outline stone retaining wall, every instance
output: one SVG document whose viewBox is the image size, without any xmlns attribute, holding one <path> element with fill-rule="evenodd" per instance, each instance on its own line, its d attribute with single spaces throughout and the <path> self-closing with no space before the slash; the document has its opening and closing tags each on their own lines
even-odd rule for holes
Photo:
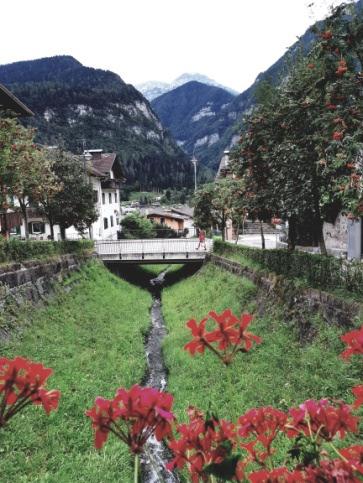
<svg viewBox="0 0 363 483">
<path fill-rule="evenodd" d="M 212 254 L 208 257 L 212 263 L 229 271 L 238 275 L 244 276 L 254 282 L 261 292 L 258 298 L 258 312 L 262 315 L 265 311 L 268 305 L 279 303 L 284 305 L 284 313 L 287 320 L 293 320 L 297 321 L 301 341 L 312 338 L 315 334 L 315 329 L 312 328 L 311 319 L 314 315 L 319 314 L 326 323 L 348 328 L 352 326 L 355 318 L 362 316 L 363 310 L 363 306 L 355 302 L 346 301 L 326 292 L 314 288 L 304 289 L 297 287 L 292 281 L 285 278 L 283 276 L 263 271 L 257 271 L 251 268 L 243 266 L 237 262 Z"/>
<path fill-rule="evenodd" d="M 46 298 L 52 291 L 55 283 L 63 280 L 72 272 L 79 269 L 91 256 L 68 255 L 63 255 L 53 259 L 45 261 L 26 261 L 19 263 L 11 263 L 0 267 L 0 316 L 11 306 L 21 306 L 25 303 L 35 303 Z"/>
</svg>

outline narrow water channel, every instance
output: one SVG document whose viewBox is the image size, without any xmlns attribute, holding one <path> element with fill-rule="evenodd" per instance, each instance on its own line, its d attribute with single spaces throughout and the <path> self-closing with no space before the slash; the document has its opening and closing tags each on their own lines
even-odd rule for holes
<svg viewBox="0 0 363 483">
<path fill-rule="evenodd" d="M 129 282 L 140 286 L 150 291 L 152 295 L 153 301 L 150 314 L 151 322 L 150 328 L 145 341 L 145 350 L 147 362 L 147 370 L 143 379 L 142 384 L 163 391 L 167 390 L 167 370 L 164 363 L 162 344 L 164 338 L 167 332 L 162 313 L 162 307 L 161 296 L 164 286 L 173 284 L 194 274 L 200 268 L 200 264 L 185 265 L 177 271 L 170 272 L 166 278 L 168 268 L 155 278 L 150 279 L 150 273 L 148 274 L 139 267 L 132 266 L 128 267 L 123 267 L 116 264 L 107 264 L 108 268 L 117 275 L 125 279 Z M 155 438 L 150 438 L 146 445 L 145 454 L 141 457 L 142 477 L 142 483 L 178 483 L 180 480 L 177 475 L 171 472 L 166 469 L 166 463 L 171 459 L 167 448 L 163 443 L 159 443 Z"/>
<path fill-rule="evenodd" d="M 162 350 L 162 341 L 166 334 L 166 329 L 162 313 L 161 298 L 161 289 L 167 271 L 164 271 L 156 278 L 149 280 L 152 288 L 153 302 L 151 309 L 151 327 L 146 340 L 145 349 L 148 367 L 144 383 L 145 386 L 157 388 L 158 390 L 165 391 L 167 384 L 167 371 L 164 362 Z M 144 454 L 141 460 L 143 480 L 144 483 L 157 483 L 161 482 L 170 483 L 174 483 L 179 481 L 178 477 L 174 474 L 166 469 L 165 465 L 170 458 L 167 449 L 163 443 L 159 443 L 155 438 L 150 438 L 146 445 Z"/>
</svg>

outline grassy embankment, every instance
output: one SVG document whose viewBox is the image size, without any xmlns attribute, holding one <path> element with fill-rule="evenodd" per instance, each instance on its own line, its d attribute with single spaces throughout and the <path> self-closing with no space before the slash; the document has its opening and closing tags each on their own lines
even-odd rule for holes
<svg viewBox="0 0 363 483">
<path fill-rule="evenodd" d="M 93 434 L 90 420 L 84 416 L 84 411 L 92 406 L 96 396 L 112 397 L 119 386 L 130 386 L 141 381 L 145 368 L 143 336 L 149 325 L 150 294 L 115 277 L 100 265 L 93 261 L 77 275 L 78 283 L 69 294 L 54 298 L 46 307 L 24 311 L 20 316 L 22 323 L 32 322 L 19 337 L 7 344 L 0 343 L 0 354 L 9 357 L 22 355 L 54 369 L 54 375 L 49 379 L 48 387 L 60 389 L 62 394 L 58 411 L 47 417 L 40 407 L 31 407 L 11 420 L 8 427 L 0 432 L 0 482 L 7 482 L 127 482 L 132 481 L 132 461 L 125 446 L 112 437 L 101 452 L 97 452 L 93 446 Z"/>
<path fill-rule="evenodd" d="M 191 339 L 190 332 L 185 325 L 187 319 L 194 318 L 199 321 L 212 309 L 218 312 L 230 307 L 236 315 L 246 311 L 256 312 L 256 289 L 252 282 L 208 264 L 192 277 L 166 289 L 163 294 L 163 311 L 169 333 L 164 344 L 164 352 L 169 374 L 168 390 L 174 393 L 176 414 L 179 420 L 186 420 L 186 408 L 192 404 L 206 411 L 209 405 L 221 416 L 234 420 L 250 408 L 267 405 L 272 405 L 284 410 L 309 398 L 339 397 L 352 402 L 350 388 L 361 380 L 363 364 L 356 359 L 349 365 L 337 357 L 344 347 L 338 336 L 344 331 L 324 323 L 317 316 L 312 322 L 318 329 L 318 335 L 313 341 L 302 346 L 298 342 L 293 322 L 283 322 L 283 308 L 274 308 L 271 314 L 255 318 L 249 330 L 263 338 L 261 345 L 252 349 L 248 354 L 239 354 L 232 365 L 225 368 L 213 354 L 208 351 L 203 355 L 190 356 L 182 347 Z"/>
</svg>

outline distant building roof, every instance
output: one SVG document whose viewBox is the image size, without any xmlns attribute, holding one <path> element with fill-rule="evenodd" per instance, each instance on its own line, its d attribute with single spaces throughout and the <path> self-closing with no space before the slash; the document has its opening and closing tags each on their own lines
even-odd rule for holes
<svg viewBox="0 0 363 483">
<path fill-rule="evenodd" d="M 23 116 L 32 116 L 35 114 L 24 104 L 2 84 L 0 84 L 0 110 L 10 110 L 16 114 Z"/>
<path fill-rule="evenodd" d="M 183 206 L 181 207 L 172 207 L 171 210 L 174 213 L 176 213 L 186 217 L 192 218 L 194 214 L 194 208 L 192 207 L 187 206 Z"/>
<path fill-rule="evenodd" d="M 184 220 L 184 217 L 177 214 L 173 213 L 169 211 L 159 210 L 152 210 L 145 216 L 150 217 L 155 216 L 159 217 L 170 218 L 178 220 Z"/>
</svg>

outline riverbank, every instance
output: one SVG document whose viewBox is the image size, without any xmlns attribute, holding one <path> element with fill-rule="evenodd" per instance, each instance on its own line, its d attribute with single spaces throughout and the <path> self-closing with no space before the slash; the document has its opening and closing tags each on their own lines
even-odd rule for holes
<svg viewBox="0 0 363 483">
<path fill-rule="evenodd" d="M 112 397 L 119 386 L 129 387 L 141 381 L 146 369 L 146 361 L 144 353 L 144 336 L 149 328 L 151 296 L 148 292 L 132 285 L 111 274 L 98 262 L 90 262 L 80 271 L 70 277 L 66 282 L 71 284 L 74 276 L 78 281 L 68 294 L 59 295 L 42 308 L 25 310 L 18 314 L 19 322 L 25 329 L 9 342 L 0 344 L 0 354 L 9 358 L 19 355 L 41 362 L 54 370 L 54 375 L 50 378 L 49 387 L 60 389 L 62 393 L 58 411 L 54 412 L 48 417 L 38 408 L 27 408 L 21 416 L 14 418 L 0 435 L 0 480 L 5 482 L 18 481 L 80 482 L 131 481 L 133 469 L 128 449 L 113 437 L 100 453 L 95 450 L 93 444 L 93 432 L 84 411 L 92 406 L 96 396 Z"/>
<path fill-rule="evenodd" d="M 325 397 L 341 398 L 352 403 L 351 387 L 360 382 L 363 366 L 358 359 L 347 365 L 337 356 L 344 349 L 339 337 L 346 329 L 324 323 L 318 316 L 311 319 L 316 336 L 302 345 L 299 340 L 299 334 L 293 320 L 286 321 L 283 308 L 272 303 L 262 316 L 258 316 L 258 291 L 253 282 L 207 263 L 196 275 L 162 291 L 163 312 L 168 332 L 163 346 L 165 362 L 169 372 L 168 390 L 175 394 L 175 412 L 180 422 L 187 419 L 186 410 L 189 405 L 194 405 L 206 412 L 210 407 L 219 416 L 234 420 L 245 411 L 254 407 L 270 405 L 285 410 L 310 398 L 319 399 Z M 192 338 L 185 324 L 192 317 L 199 321 L 212 310 L 219 312 L 229 307 L 237 316 L 246 311 L 256 314 L 248 330 L 262 337 L 262 344 L 253 348 L 248 354 L 239 354 L 231 366 L 225 368 L 210 351 L 192 356 L 182 348 Z"/>
</svg>

